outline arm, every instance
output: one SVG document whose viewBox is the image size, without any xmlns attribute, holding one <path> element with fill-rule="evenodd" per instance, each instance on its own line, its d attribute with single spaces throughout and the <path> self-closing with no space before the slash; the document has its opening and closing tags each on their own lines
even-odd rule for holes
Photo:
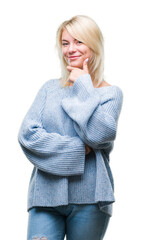
<svg viewBox="0 0 141 240">
<path fill-rule="evenodd" d="M 18 136 L 18 140 L 20 144 L 22 149 L 26 156 L 34 165 L 36 167 L 43 171 L 60 176 L 64 176 L 79 175 L 84 173 L 85 149 L 85 145 L 82 140 L 78 137 L 63 136 L 57 133 L 49 133 L 43 128 L 42 119 L 42 114 L 44 106 L 46 99 L 46 86 L 43 86 L 39 91 L 32 105 L 26 115 L 22 123 Z"/>
<path fill-rule="evenodd" d="M 89 74 L 84 74 L 76 79 L 71 90 L 70 96 L 63 99 L 62 102 L 62 107 L 67 114 L 71 117 L 74 122 L 74 127 L 77 133 L 82 140 L 86 144 L 94 149 L 104 149 L 109 151 L 110 148 L 112 148 L 113 142 L 115 140 L 117 127 L 118 118 L 121 110 L 122 102 L 123 97 L 122 92 L 119 87 L 112 87 L 112 91 L 104 91 L 105 96 L 103 96 L 103 101 L 99 93 L 99 89 L 94 88 L 92 82 L 91 78 Z"/>
</svg>

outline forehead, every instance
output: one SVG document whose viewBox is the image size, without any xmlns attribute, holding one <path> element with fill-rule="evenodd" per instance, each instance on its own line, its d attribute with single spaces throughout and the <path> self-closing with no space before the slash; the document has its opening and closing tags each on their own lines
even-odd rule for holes
<svg viewBox="0 0 141 240">
<path fill-rule="evenodd" d="M 74 39 L 70 33 L 69 33 L 67 29 L 64 29 L 62 33 L 62 41 L 65 40 L 63 41 L 68 40 L 75 40 L 75 37 Z"/>
</svg>

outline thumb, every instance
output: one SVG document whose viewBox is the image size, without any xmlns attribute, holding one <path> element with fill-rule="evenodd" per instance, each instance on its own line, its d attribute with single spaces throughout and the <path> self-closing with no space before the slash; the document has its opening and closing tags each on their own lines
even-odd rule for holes
<svg viewBox="0 0 141 240">
<path fill-rule="evenodd" d="M 84 60 L 83 65 L 83 70 L 86 70 L 88 73 L 88 58 Z"/>
</svg>

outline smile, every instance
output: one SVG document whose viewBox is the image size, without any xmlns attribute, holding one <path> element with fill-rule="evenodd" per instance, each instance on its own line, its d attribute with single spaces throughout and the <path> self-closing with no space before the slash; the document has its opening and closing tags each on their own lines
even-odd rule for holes
<svg viewBox="0 0 141 240">
<path fill-rule="evenodd" d="M 76 59 L 80 57 L 81 56 L 71 56 L 73 57 L 69 57 L 69 59 Z"/>
</svg>

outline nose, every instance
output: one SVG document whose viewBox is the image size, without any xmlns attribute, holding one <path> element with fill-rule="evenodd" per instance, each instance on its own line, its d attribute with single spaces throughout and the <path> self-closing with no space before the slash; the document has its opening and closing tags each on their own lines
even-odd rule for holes
<svg viewBox="0 0 141 240">
<path fill-rule="evenodd" d="M 76 48 L 74 43 L 70 43 L 68 50 L 69 54 L 76 52 Z"/>
</svg>

